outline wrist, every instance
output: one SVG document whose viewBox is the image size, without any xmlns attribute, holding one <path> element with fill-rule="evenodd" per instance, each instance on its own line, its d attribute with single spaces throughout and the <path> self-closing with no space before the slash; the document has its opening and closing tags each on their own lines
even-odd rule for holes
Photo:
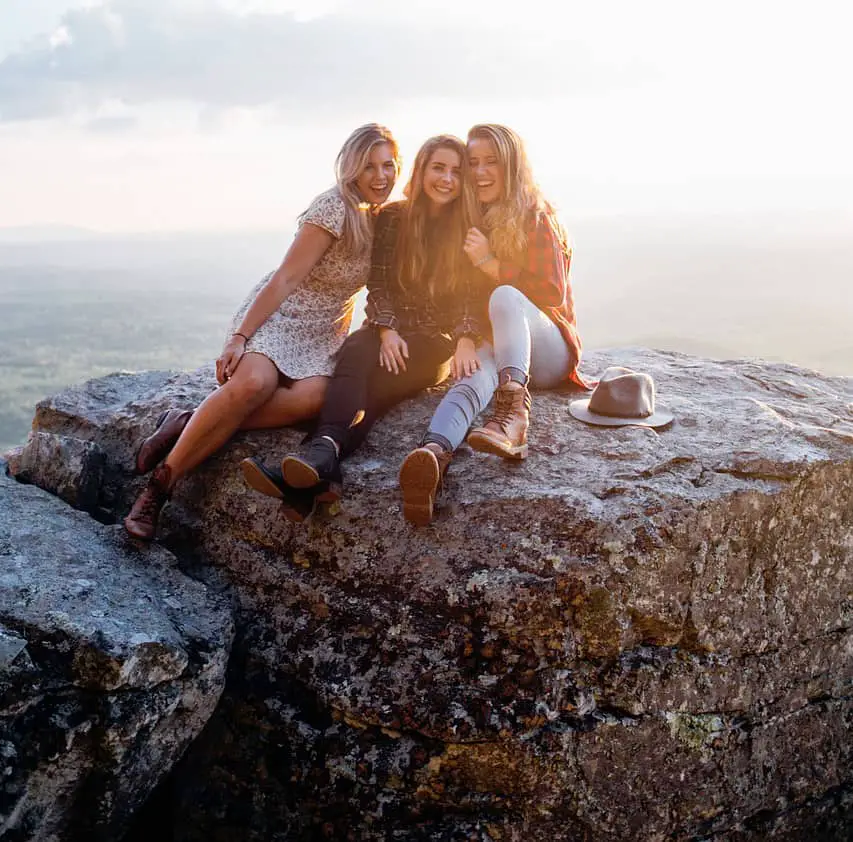
<svg viewBox="0 0 853 842">
<path fill-rule="evenodd" d="M 243 339 L 244 345 L 247 343 L 249 338 L 245 334 L 238 332 L 233 332 L 231 338 L 233 338 L 238 337 Z"/>
<path fill-rule="evenodd" d="M 474 263 L 475 268 L 480 268 L 490 261 L 495 259 L 494 255 L 490 251 L 482 258 Z"/>
</svg>

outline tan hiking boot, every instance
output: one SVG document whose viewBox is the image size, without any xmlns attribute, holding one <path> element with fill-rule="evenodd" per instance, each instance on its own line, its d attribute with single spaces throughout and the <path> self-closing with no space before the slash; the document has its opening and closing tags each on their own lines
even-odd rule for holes
<svg viewBox="0 0 853 842">
<path fill-rule="evenodd" d="M 428 525 L 433 519 L 435 499 L 452 458 L 452 453 L 446 450 L 436 443 L 429 443 L 410 452 L 403 462 L 400 470 L 399 479 L 403 500 L 403 514 L 407 521 L 419 526 Z"/>
<path fill-rule="evenodd" d="M 158 419 L 154 433 L 143 441 L 136 453 L 135 468 L 138 474 L 143 475 L 154 469 L 169 453 L 174 446 L 193 414 L 192 410 L 181 411 L 177 410 L 167 410 Z"/>
<path fill-rule="evenodd" d="M 154 538 L 160 513 L 171 495 L 171 470 L 167 464 L 160 464 L 152 473 L 145 488 L 136 500 L 124 522 L 125 529 L 132 537 L 149 541 Z"/>
<path fill-rule="evenodd" d="M 528 450 L 527 439 L 531 401 L 529 389 L 512 382 L 499 386 L 495 393 L 492 415 L 482 427 L 472 428 L 467 437 L 467 443 L 476 451 L 494 454 L 506 459 L 520 460 L 526 458 Z"/>
</svg>

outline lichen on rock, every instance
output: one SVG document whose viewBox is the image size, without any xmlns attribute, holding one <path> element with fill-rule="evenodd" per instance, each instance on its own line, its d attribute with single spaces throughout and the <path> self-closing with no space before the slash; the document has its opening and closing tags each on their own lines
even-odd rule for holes
<svg viewBox="0 0 853 842">
<path fill-rule="evenodd" d="M 705 360 L 674 353 L 622 349 L 589 354 L 584 368 L 592 377 L 609 365 L 627 365 L 654 375 L 659 399 L 677 418 L 669 428 L 593 429 L 569 417 L 566 392 L 534 393 L 530 458 L 516 466 L 460 448 L 434 524 L 417 530 L 402 520 L 395 475 L 406 452 L 417 444 L 441 389 L 398 408 L 377 426 L 364 449 L 346 463 L 346 496 L 337 512 L 323 512 L 301 527 L 281 518 L 276 502 L 245 489 L 237 464 L 250 454 L 276 459 L 299 446 L 300 434 L 288 430 L 242 434 L 181 485 L 165 513 L 161 537 L 187 570 L 233 596 L 239 632 L 228 689 L 207 728 L 161 795 L 175 807 L 174 839 L 392 838 L 569 840 L 752 839 L 845 838 L 851 822 L 853 683 L 853 382 L 781 364 Z M 36 434 L 90 441 L 105 457 L 95 509 L 102 518 L 121 518 L 141 485 L 130 473 L 133 450 L 164 408 L 193 406 L 214 386 L 210 368 L 192 374 L 115 376 L 66 391 L 38 406 Z"/>
</svg>

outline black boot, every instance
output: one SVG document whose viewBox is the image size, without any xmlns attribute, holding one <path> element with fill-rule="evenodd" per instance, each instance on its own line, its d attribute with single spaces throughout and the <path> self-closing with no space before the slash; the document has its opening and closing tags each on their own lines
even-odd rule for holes
<svg viewBox="0 0 853 842">
<path fill-rule="evenodd" d="M 312 488 L 323 482 L 328 483 L 328 489 L 317 498 L 324 502 L 333 502 L 340 499 L 342 491 L 342 476 L 338 454 L 335 445 L 330 439 L 323 437 L 312 438 L 304 457 L 286 456 L 280 464 L 284 482 L 293 489 L 305 489 Z"/>
<path fill-rule="evenodd" d="M 310 489 L 295 489 L 286 484 L 279 469 L 266 466 L 258 456 L 242 460 L 241 467 L 244 478 L 249 486 L 263 494 L 282 500 L 282 513 L 287 520 L 296 523 L 301 523 L 313 513 L 317 503 L 328 489 L 328 483 L 322 482 Z"/>
</svg>

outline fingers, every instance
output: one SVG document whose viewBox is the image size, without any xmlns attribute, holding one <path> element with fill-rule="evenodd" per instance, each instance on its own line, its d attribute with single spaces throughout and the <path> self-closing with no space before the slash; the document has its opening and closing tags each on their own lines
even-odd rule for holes
<svg viewBox="0 0 853 842">
<path fill-rule="evenodd" d="M 395 360 L 398 366 L 399 366 L 399 370 L 406 371 L 407 367 L 403 355 L 401 348 L 399 346 L 394 349 L 394 354 Z M 396 370 L 395 373 L 399 373 Z"/>
<path fill-rule="evenodd" d="M 380 366 L 395 375 L 399 373 L 397 361 L 390 349 L 383 347 L 380 351 Z"/>
<path fill-rule="evenodd" d="M 380 365 L 390 372 L 398 374 L 401 370 L 406 372 L 407 368 L 405 360 L 409 357 L 408 347 L 405 341 L 396 336 L 394 340 L 382 345 L 380 349 Z"/>
<path fill-rule="evenodd" d="M 450 370 L 451 376 L 453 380 L 459 379 L 458 366 L 456 356 L 451 359 Z"/>
</svg>

